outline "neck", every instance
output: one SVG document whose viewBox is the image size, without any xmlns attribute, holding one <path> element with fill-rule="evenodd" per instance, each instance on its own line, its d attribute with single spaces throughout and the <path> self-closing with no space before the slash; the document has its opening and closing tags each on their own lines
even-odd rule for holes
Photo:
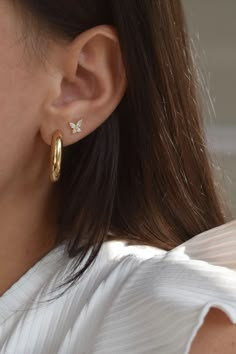
<svg viewBox="0 0 236 354">
<path fill-rule="evenodd" d="M 0 223 L 1 227 L 0 244 L 0 295 L 2 294 L 41 258 L 55 246 L 55 238 L 56 234 L 54 218 L 54 213 L 55 209 L 53 205 L 52 190 L 52 184 L 48 184 L 48 188 L 45 188 L 45 183 L 41 182 L 42 189 L 38 186 L 33 188 L 20 188 L 17 190 L 13 188 L 7 193 L 3 193 L 0 202 Z"/>
</svg>

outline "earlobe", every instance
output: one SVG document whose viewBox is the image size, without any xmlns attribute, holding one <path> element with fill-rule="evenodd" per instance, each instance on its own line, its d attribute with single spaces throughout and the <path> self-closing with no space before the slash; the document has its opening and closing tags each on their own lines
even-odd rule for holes
<svg viewBox="0 0 236 354">
<path fill-rule="evenodd" d="M 54 130 L 59 129 L 63 131 L 64 139 L 64 146 L 72 144 L 76 142 L 89 134 L 101 125 L 111 114 L 116 108 L 120 102 L 125 92 L 126 86 L 126 77 L 118 38 L 116 32 L 113 27 L 106 25 L 102 25 L 93 28 L 81 34 L 76 38 L 60 52 L 63 58 L 57 62 L 62 63 L 57 69 L 60 74 L 60 79 L 53 83 L 58 87 L 55 87 L 56 96 L 47 101 L 47 119 L 44 119 L 42 130 L 42 135 L 45 141 L 49 143 Z M 83 121 L 83 129 L 76 129 L 78 127 L 79 121 Z"/>
</svg>

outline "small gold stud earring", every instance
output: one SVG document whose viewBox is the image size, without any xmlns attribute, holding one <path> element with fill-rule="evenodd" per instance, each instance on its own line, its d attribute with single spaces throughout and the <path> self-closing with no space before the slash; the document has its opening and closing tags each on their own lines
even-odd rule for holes
<svg viewBox="0 0 236 354">
<path fill-rule="evenodd" d="M 69 124 L 72 130 L 73 135 L 74 134 L 78 133 L 82 131 L 81 128 L 81 124 L 82 126 L 83 119 L 80 120 L 76 123 L 70 122 Z"/>
</svg>

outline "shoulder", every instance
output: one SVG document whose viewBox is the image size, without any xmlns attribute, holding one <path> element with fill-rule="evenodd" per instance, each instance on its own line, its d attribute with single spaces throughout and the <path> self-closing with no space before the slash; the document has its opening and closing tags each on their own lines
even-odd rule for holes
<svg viewBox="0 0 236 354">
<path fill-rule="evenodd" d="M 74 289 L 73 295 L 65 299 L 66 306 L 73 308 L 73 316 L 68 316 L 68 323 L 75 328 L 80 328 L 82 322 L 84 330 L 89 330 L 89 334 L 94 340 L 93 344 L 95 349 L 94 353 L 100 353 L 107 354 L 113 352 L 120 354 L 126 352 L 133 354 L 143 353 L 148 354 L 154 353 L 165 354 L 190 354 L 190 348 L 210 309 L 215 308 L 221 309 L 232 323 L 236 323 L 236 271 L 222 265 L 222 246 L 216 250 L 215 245 L 206 244 L 206 238 L 200 243 L 199 237 L 193 241 L 186 243 L 168 252 L 154 247 L 137 245 L 127 246 L 125 242 L 115 241 L 105 242 L 95 262 L 78 285 Z"/>
<path fill-rule="evenodd" d="M 211 307 L 205 317 L 202 326 L 198 330 L 192 342 L 189 354 L 197 354 L 202 353 L 215 354 L 219 354 L 223 353 L 228 354 L 235 354 L 236 339 L 236 328 L 235 323 L 232 322 L 226 313 L 222 310 L 216 307 Z"/>
<path fill-rule="evenodd" d="M 189 353 L 191 345 L 209 310 L 215 307 L 221 309 L 230 320 L 236 324 L 236 272 L 224 267 L 216 265 L 201 259 L 193 259 L 183 252 L 181 247 L 172 252 L 168 252 L 143 246 L 132 246 L 132 248 L 122 249 L 122 257 L 115 258 L 120 260 L 114 270 L 113 286 L 119 285 L 108 303 L 97 338 L 97 347 L 105 353 L 104 343 L 110 343 L 117 354 L 122 352 L 137 353 L 155 353 L 166 354 L 170 353 L 183 354 Z"/>
</svg>

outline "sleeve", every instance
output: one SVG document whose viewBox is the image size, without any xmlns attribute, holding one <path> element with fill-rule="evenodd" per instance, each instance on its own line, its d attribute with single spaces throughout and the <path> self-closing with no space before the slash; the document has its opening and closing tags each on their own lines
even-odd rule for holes
<svg viewBox="0 0 236 354">
<path fill-rule="evenodd" d="M 236 272 L 223 266 L 217 266 L 201 260 L 193 260 L 185 255 L 170 254 L 161 260 L 156 257 L 143 261 L 137 270 L 126 282 L 116 295 L 108 308 L 95 342 L 94 353 L 99 354 L 129 354 L 188 354 L 192 343 L 208 312 L 211 307 L 216 307 L 224 311 L 232 323 L 236 323 Z"/>
</svg>

